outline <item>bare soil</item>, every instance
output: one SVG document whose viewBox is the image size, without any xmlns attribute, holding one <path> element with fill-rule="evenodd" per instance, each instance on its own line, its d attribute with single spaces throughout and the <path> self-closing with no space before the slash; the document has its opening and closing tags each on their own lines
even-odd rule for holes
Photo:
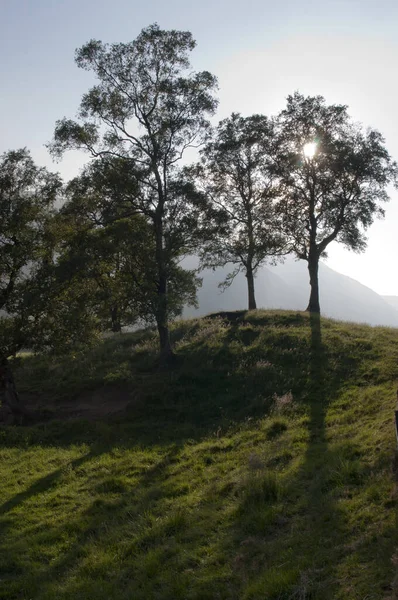
<svg viewBox="0 0 398 600">
<path fill-rule="evenodd" d="M 52 400 L 33 393 L 21 393 L 20 396 L 27 410 L 30 422 L 40 422 L 54 419 L 61 420 L 80 419 L 97 420 L 123 413 L 132 402 L 133 400 L 131 392 L 125 389 L 104 387 L 99 389 L 83 392 L 76 397 L 63 400 Z M 0 413 L 0 423 L 2 421 Z"/>
</svg>

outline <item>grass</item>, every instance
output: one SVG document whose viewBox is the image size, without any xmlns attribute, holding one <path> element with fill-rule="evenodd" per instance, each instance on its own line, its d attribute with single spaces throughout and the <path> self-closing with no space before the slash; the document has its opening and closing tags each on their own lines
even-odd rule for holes
<svg viewBox="0 0 398 600">
<path fill-rule="evenodd" d="M 27 427 L 0 429 L 0 598 L 6 600 L 306 600 L 375 600 L 395 597 L 391 586 L 395 575 L 397 532 L 394 460 L 396 444 L 393 425 L 398 369 L 398 331 L 322 320 L 321 327 L 305 313 L 258 311 L 232 322 L 216 318 L 176 323 L 172 333 L 177 351 L 177 363 L 168 371 L 155 370 L 156 339 L 150 331 L 110 338 L 89 352 L 58 358 L 24 356 L 16 361 L 15 374 L 20 392 L 34 394 L 55 407 L 63 401 L 105 388 L 116 398 L 121 390 L 129 390 L 133 402 L 125 415 L 94 421 L 53 419 Z"/>
</svg>

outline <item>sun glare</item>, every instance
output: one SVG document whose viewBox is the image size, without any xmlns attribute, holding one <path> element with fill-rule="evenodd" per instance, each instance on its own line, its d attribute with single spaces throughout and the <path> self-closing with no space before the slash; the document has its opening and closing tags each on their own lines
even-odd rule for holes
<svg viewBox="0 0 398 600">
<path fill-rule="evenodd" d="M 316 152 L 316 148 L 317 146 L 315 142 L 309 142 L 304 145 L 303 150 L 304 156 L 309 159 L 312 159 L 314 156 Z"/>
</svg>

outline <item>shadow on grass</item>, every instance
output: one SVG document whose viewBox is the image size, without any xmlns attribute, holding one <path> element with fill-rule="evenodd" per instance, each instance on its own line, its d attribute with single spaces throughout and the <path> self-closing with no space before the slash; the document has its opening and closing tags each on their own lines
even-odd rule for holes
<svg viewBox="0 0 398 600">
<path fill-rule="evenodd" d="M 328 365 L 328 354 L 322 342 L 320 314 L 310 313 L 311 338 L 309 394 L 308 396 L 309 412 L 308 432 L 309 436 L 308 444 L 299 476 L 301 483 L 306 482 L 306 513 L 300 538 L 305 559 L 299 578 L 304 577 L 315 598 L 336 598 L 339 589 L 336 568 L 339 563 L 341 548 L 340 542 L 349 536 L 343 515 L 336 505 L 335 499 L 330 494 L 328 479 L 330 474 L 327 470 L 337 464 L 335 453 L 328 446 L 325 420 L 329 405 L 337 395 L 341 384 L 340 380 L 335 378 Z M 327 587 L 322 584 L 323 580 L 329 581 Z M 330 586 L 330 581 L 336 582 Z M 324 570 L 327 575 L 324 579 Z"/>
<path fill-rule="evenodd" d="M 151 467 L 146 469 L 131 489 L 126 490 L 115 484 L 115 477 L 109 476 L 97 489 L 112 499 L 103 500 L 99 495 L 88 508 L 71 516 L 68 526 L 74 540 L 61 555 L 47 564 L 44 549 L 37 549 L 38 555 L 42 553 L 43 559 L 26 565 L 23 560 L 19 561 L 18 551 L 20 544 L 16 535 L 15 547 L 9 545 L 9 554 L 15 557 L 1 568 L 2 576 L 7 576 L 8 581 L 6 587 L 0 582 L 0 598 L 19 598 L 22 589 L 26 590 L 31 598 L 55 598 L 68 600 L 72 597 L 90 599 L 99 598 L 108 600 L 117 596 L 108 596 L 118 588 L 118 598 L 131 598 L 128 588 L 128 577 L 123 581 L 114 581 L 121 576 L 117 571 L 117 577 L 113 577 L 114 568 L 101 573 L 101 567 L 94 564 L 86 568 L 85 559 L 88 554 L 87 545 L 96 551 L 111 549 L 116 551 L 116 543 L 120 556 L 135 556 L 138 551 L 143 555 L 160 542 L 163 535 L 172 535 L 175 529 L 179 528 L 178 518 L 161 521 L 153 519 L 153 526 L 146 529 L 144 533 L 132 542 L 131 530 L 140 529 L 142 520 L 151 521 L 150 507 L 161 497 L 173 496 L 173 490 L 162 489 L 162 484 L 167 478 L 169 465 L 176 461 L 180 448 L 173 446 Z M 48 491 L 56 485 L 64 472 L 64 467 L 37 481 L 27 490 L 0 506 L 0 516 L 25 502 Z M 28 534 L 28 543 L 33 545 L 49 543 L 56 546 L 65 535 L 64 525 L 59 527 L 54 522 L 44 533 L 43 527 L 35 528 Z M 84 576 L 74 579 L 64 591 L 56 587 L 65 575 L 79 568 Z M 93 450 L 86 455 L 68 463 L 68 467 L 75 469 L 100 456 Z M 0 531 L 4 535 L 8 522 L 4 519 Z M 140 598 L 150 597 L 145 592 Z M 98 569 L 97 576 L 92 572 Z M 145 586 L 145 575 L 142 582 Z"/>
<path fill-rule="evenodd" d="M 306 392 L 302 400 L 308 411 L 308 441 L 301 464 L 281 491 L 283 499 L 278 499 L 278 480 L 266 474 L 253 480 L 255 484 L 250 493 L 256 503 L 251 507 L 247 503 L 242 505 L 241 518 L 247 534 L 247 526 L 252 537 L 247 537 L 247 547 L 240 553 L 241 561 L 255 565 L 259 555 L 269 565 L 268 569 L 257 574 L 255 568 L 245 596 L 247 600 L 309 598 L 319 600 L 333 600 L 344 597 L 340 568 L 350 550 L 352 541 L 357 542 L 358 532 L 351 529 L 349 516 L 338 502 L 348 494 L 355 494 L 355 486 L 361 483 L 362 465 L 358 459 L 361 455 L 352 440 L 346 439 L 330 447 L 327 432 L 327 415 L 329 406 L 338 396 L 348 368 L 352 370 L 352 365 L 344 365 L 344 357 L 333 356 L 333 366 L 330 361 L 330 349 L 323 344 L 320 316 L 312 313 L 309 317 L 310 343 L 306 357 L 308 363 Z M 289 529 L 292 518 L 295 522 L 294 537 L 286 551 L 286 540 L 292 539 Z M 386 566 L 386 552 L 372 559 Z M 268 544 L 272 549 L 272 553 L 267 549 Z M 305 366 L 300 361 L 300 369 Z M 387 546 L 392 547 L 387 539 Z"/>
<path fill-rule="evenodd" d="M 240 323 L 221 317 L 226 323 L 214 345 L 209 345 L 206 332 L 185 346 L 180 367 L 166 374 L 148 374 L 143 382 L 146 392 L 145 399 L 131 410 L 128 418 L 107 423 L 57 423 L 9 433 L 8 446 L 24 448 L 32 445 L 69 447 L 73 444 L 89 444 L 89 453 L 67 464 L 74 470 L 112 450 L 144 447 L 157 448 L 161 457 L 151 466 L 139 472 L 133 484 L 124 484 L 121 480 L 128 465 L 114 461 L 113 471 L 103 476 L 91 489 L 100 495 L 81 511 L 72 514 L 67 528 L 72 532 L 72 542 L 54 559 L 29 562 L 19 557 L 18 534 L 8 539 L 10 553 L 17 557 L 15 564 L 3 569 L 10 583 L 9 600 L 21 597 L 21 585 L 34 598 L 67 600 L 71 598 L 136 600 L 173 600 L 189 598 L 193 600 L 249 600 L 307 598 L 326 600 L 341 597 L 338 568 L 339 562 L 349 551 L 351 533 L 344 512 L 339 508 L 335 482 L 339 478 L 340 458 L 356 455 L 357 450 L 349 439 L 338 447 L 329 447 L 326 422 L 328 408 L 356 363 L 349 364 L 330 347 L 324 348 L 319 317 L 296 314 L 294 324 L 305 327 L 307 335 L 296 336 L 288 316 L 269 317 L 242 314 Z M 308 411 L 308 440 L 302 462 L 286 484 L 288 489 L 280 493 L 277 480 L 267 473 L 236 501 L 236 489 L 225 473 L 226 484 L 212 483 L 206 471 L 201 482 L 205 493 L 193 506 L 175 505 L 175 499 L 185 495 L 184 487 L 177 484 L 171 468 L 179 459 L 180 450 L 191 444 L 220 436 L 242 426 L 250 416 L 252 423 L 269 412 L 274 394 L 281 396 L 290 390 L 299 405 Z M 65 467 L 37 480 L 26 490 L 6 501 L 0 509 L 3 516 L 36 498 L 38 502 L 61 481 Z M 40 532 L 27 533 L 28 542 L 56 545 L 65 533 L 65 526 L 49 525 L 48 537 L 41 543 Z M 219 533 L 218 515 L 234 502 L 239 506 L 228 514 L 224 533 Z M 268 432 L 270 439 L 277 440 L 289 426 L 277 422 Z M 3 523 L 8 533 L 19 517 L 13 512 Z M 211 450 L 204 458 L 212 465 L 213 455 Z M 189 485 L 189 469 L 200 468 L 185 465 Z M 277 507 L 284 503 L 285 516 Z M 24 584 L 17 582 L 23 573 Z"/>
<path fill-rule="evenodd" d="M 286 503 L 296 507 L 296 523 L 294 544 L 289 554 L 282 543 L 273 548 L 273 552 L 277 554 L 277 560 L 273 557 L 269 557 L 270 569 L 252 580 L 245 598 L 252 600 L 259 600 L 264 597 L 274 599 L 308 598 L 331 600 L 337 597 L 338 590 L 337 575 L 333 570 L 338 563 L 339 542 L 348 535 L 343 518 L 327 488 L 327 464 L 336 464 L 336 458 L 328 446 L 325 420 L 329 404 L 338 393 L 341 382 L 339 377 L 328 369 L 328 354 L 322 343 L 321 323 L 319 315 L 311 314 L 308 324 L 310 328 L 309 346 L 306 357 L 308 367 L 306 393 L 302 401 L 308 408 L 308 441 L 301 464 L 286 484 L 282 505 Z M 259 508 L 253 514 L 259 525 L 265 517 L 265 531 L 272 532 L 282 540 L 289 537 L 289 519 L 280 509 L 276 518 L 274 505 L 265 499 L 260 512 Z M 257 546 L 262 545 L 260 536 Z M 277 568 L 278 563 L 282 564 L 283 568 Z M 287 505 L 286 514 L 290 512 Z M 262 552 L 267 553 L 266 546 Z"/>
<path fill-rule="evenodd" d="M 65 471 L 65 466 L 43 477 L 38 479 L 24 491 L 17 494 L 1 505 L 0 506 L 0 515 L 3 515 L 27 501 L 33 497 L 44 493 L 53 487 L 61 477 Z M 73 469 L 78 467 L 96 455 L 95 452 L 92 451 L 87 454 L 79 458 L 68 463 L 67 466 Z"/>
</svg>

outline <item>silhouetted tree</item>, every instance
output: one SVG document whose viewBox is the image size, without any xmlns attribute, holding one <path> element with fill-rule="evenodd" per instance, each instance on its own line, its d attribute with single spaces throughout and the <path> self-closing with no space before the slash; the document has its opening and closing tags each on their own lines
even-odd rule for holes
<svg viewBox="0 0 398 600">
<path fill-rule="evenodd" d="M 151 222 L 154 238 L 154 260 L 157 270 L 157 298 L 155 316 L 160 339 L 161 357 L 165 359 L 172 354 L 168 328 L 169 306 L 168 293 L 170 261 L 176 258 L 182 250 L 176 246 L 177 238 L 184 249 L 189 241 L 175 234 L 173 244 L 166 245 L 171 230 L 175 232 L 188 211 L 187 206 L 178 196 L 175 183 L 178 179 L 178 163 L 187 148 L 201 144 L 208 128 L 207 116 L 213 114 L 217 103 L 213 95 L 216 85 L 216 78 L 207 72 L 193 73 L 190 68 L 189 53 L 196 46 L 190 32 L 163 31 L 155 24 L 143 30 L 133 42 L 107 45 L 93 39 L 76 52 L 77 66 L 93 71 L 99 83 L 82 97 L 78 123 L 64 118 L 56 123 L 54 142 L 49 146 L 54 155 L 59 156 L 66 150 L 74 148 L 87 150 L 94 157 L 117 157 L 119 169 L 128 173 L 129 187 L 124 197 L 129 199 L 132 208 L 144 215 Z"/>
<path fill-rule="evenodd" d="M 397 165 L 392 160 L 385 146 L 384 139 L 378 131 L 371 129 L 364 131 L 362 127 L 351 120 L 347 112 L 347 106 L 327 104 L 322 96 L 308 97 L 297 93 L 288 97 L 287 106 L 279 115 L 280 137 L 279 157 L 277 162 L 278 175 L 283 186 L 283 201 L 279 204 L 284 216 L 284 229 L 290 238 L 291 246 L 298 258 L 307 261 L 310 279 L 311 292 L 307 311 L 320 313 L 318 274 L 319 257 L 326 256 L 326 249 L 331 242 L 336 241 L 355 251 L 363 251 L 366 246 L 365 231 L 376 217 L 382 217 L 384 213 L 381 203 L 388 201 L 387 185 L 397 179 Z"/>
<path fill-rule="evenodd" d="M 132 325 L 138 322 L 153 322 L 156 309 L 157 283 L 157 268 L 155 260 L 155 242 L 151 226 L 143 215 L 134 210 L 128 200 L 128 183 L 114 166 L 109 173 L 102 162 L 93 162 L 83 174 L 70 182 L 66 189 L 67 200 L 60 212 L 63 221 L 64 233 L 57 260 L 57 278 L 67 284 L 72 278 L 75 286 L 88 296 L 85 302 L 89 305 L 99 321 L 102 330 L 120 331 L 122 326 Z M 168 260 L 168 291 L 169 313 L 171 317 L 181 314 L 184 304 L 191 304 L 195 301 L 197 283 L 195 274 L 181 269 L 175 261 Z"/>
<path fill-rule="evenodd" d="M 0 156 L 0 311 L 4 314 L 0 319 L 0 401 L 5 404 L 14 416 L 20 418 L 23 408 L 16 391 L 11 370 L 7 358 L 27 343 L 25 326 L 27 322 L 27 313 L 15 311 L 15 307 L 20 304 L 26 282 L 36 265 L 45 258 L 47 243 L 47 225 L 51 218 L 52 208 L 62 183 L 58 175 L 50 173 L 44 168 L 37 167 L 26 149 L 7 152 Z"/>
<path fill-rule="evenodd" d="M 201 252 L 202 266 L 213 268 L 231 263 L 236 266 L 222 285 L 228 286 L 240 270 L 244 270 L 248 287 L 248 310 L 256 308 L 254 280 L 257 269 L 265 262 L 283 254 L 285 247 L 285 242 L 281 229 L 281 219 L 276 210 L 276 202 L 279 188 L 274 165 L 276 154 L 274 125 L 273 121 L 262 115 L 255 115 L 245 118 L 235 113 L 228 118 L 220 122 L 211 140 L 201 151 L 201 163 L 197 168 L 197 181 L 207 200 L 204 231 L 207 235 Z"/>
</svg>

